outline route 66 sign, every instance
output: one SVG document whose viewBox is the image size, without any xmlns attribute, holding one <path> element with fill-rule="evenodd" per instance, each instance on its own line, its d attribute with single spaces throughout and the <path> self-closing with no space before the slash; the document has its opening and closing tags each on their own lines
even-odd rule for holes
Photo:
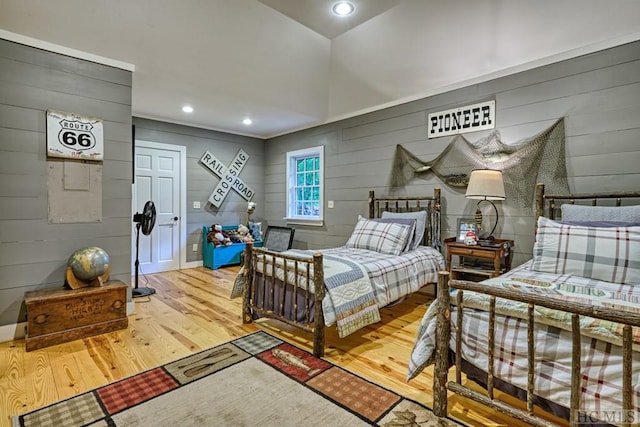
<svg viewBox="0 0 640 427">
<path fill-rule="evenodd" d="M 48 156 L 55 157 L 80 159 L 89 160 L 103 160 L 103 127 L 102 120 L 94 118 L 83 117 L 76 114 L 49 110 L 47 113 L 47 150 Z"/>
</svg>

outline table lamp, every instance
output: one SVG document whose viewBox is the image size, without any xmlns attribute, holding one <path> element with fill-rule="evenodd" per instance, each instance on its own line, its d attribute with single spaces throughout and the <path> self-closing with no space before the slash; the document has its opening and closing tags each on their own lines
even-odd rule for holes
<svg viewBox="0 0 640 427">
<path fill-rule="evenodd" d="M 480 202 L 487 201 L 493 206 L 496 216 L 495 223 L 486 240 L 494 240 L 493 235 L 498 222 L 498 211 L 492 200 L 505 200 L 505 193 L 502 172 L 498 170 L 486 169 L 476 169 L 471 172 L 467 188 L 465 197 L 469 199 L 479 199 L 475 216 L 475 220 L 480 231 L 482 224 L 482 213 L 480 209 Z"/>
</svg>

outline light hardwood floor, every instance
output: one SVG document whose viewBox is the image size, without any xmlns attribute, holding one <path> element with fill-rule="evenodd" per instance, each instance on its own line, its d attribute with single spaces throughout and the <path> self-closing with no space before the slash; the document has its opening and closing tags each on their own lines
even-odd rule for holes
<svg viewBox="0 0 640 427">
<path fill-rule="evenodd" d="M 263 321 L 245 326 L 241 322 L 241 298 L 230 300 L 229 295 L 238 267 L 228 267 L 213 271 L 203 267 L 141 276 L 140 285 L 157 289 L 156 295 L 135 299 L 135 313 L 129 317 L 128 329 L 50 347 L 26 353 L 24 339 L 0 344 L 0 427 L 11 426 L 11 417 L 158 366 L 257 330 L 264 330 L 309 351 L 312 347 L 312 335 L 275 321 Z M 421 291 L 393 307 L 381 310 L 382 321 L 342 339 L 338 338 L 334 327 L 327 331 L 326 359 L 372 381 L 431 407 L 432 369 L 427 369 L 420 377 L 406 383 L 407 363 L 420 321 L 431 298 Z M 472 426 L 522 426 L 526 424 L 486 409 L 465 399 L 452 396 L 449 404 L 450 416 Z"/>
</svg>

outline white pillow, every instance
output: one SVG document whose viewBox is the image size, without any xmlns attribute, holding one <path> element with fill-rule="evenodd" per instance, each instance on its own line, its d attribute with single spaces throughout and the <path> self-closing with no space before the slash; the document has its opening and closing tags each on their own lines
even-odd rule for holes
<svg viewBox="0 0 640 427">
<path fill-rule="evenodd" d="M 573 274 L 584 277 L 616 283 L 633 284 L 640 284 L 640 227 L 588 227 L 572 225 L 557 222 L 540 216 L 533 252 L 532 270 L 560 274 Z"/>
<path fill-rule="evenodd" d="M 563 221 L 613 221 L 633 223 L 640 223 L 640 205 L 615 207 L 603 206 L 588 206 L 580 205 L 564 204 L 561 206 L 562 218 Z"/>
<path fill-rule="evenodd" d="M 382 253 L 393 255 L 400 255 L 406 246 L 411 226 L 397 223 L 388 223 L 372 221 L 364 218 L 360 218 L 357 223 L 350 237 L 345 246 L 351 248 L 365 249 Z"/>
<path fill-rule="evenodd" d="M 382 212 L 381 218 L 410 218 L 416 219 L 416 225 L 414 233 L 410 245 L 409 250 L 415 249 L 422 244 L 423 239 L 427 220 L 427 212 L 423 210 L 422 211 L 408 212 L 392 212 L 386 211 Z"/>
</svg>

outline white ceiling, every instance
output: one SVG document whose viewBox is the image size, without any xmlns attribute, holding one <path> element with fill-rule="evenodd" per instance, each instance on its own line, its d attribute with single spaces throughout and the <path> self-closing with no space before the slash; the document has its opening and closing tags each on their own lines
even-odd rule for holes
<svg viewBox="0 0 640 427">
<path fill-rule="evenodd" d="M 0 35 L 20 35 L 134 65 L 132 110 L 135 116 L 266 138 L 356 115 L 573 56 L 640 39 L 640 0 L 353 0 L 357 16 L 344 19 L 330 15 L 330 0 L 0 0 Z M 181 111 L 182 104 L 191 104 L 196 111 L 188 115 Z M 241 123 L 245 116 L 254 119 L 250 127 Z"/>
</svg>

